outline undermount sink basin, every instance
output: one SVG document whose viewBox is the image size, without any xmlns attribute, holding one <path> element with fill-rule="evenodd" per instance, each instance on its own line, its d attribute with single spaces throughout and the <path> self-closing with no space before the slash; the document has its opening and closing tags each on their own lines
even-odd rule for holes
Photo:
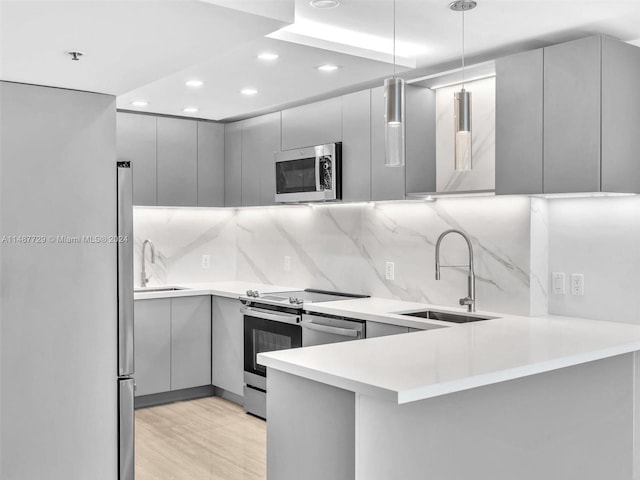
<svg viewBox="0 0 640 480">
<path fill-rule="evenodd" d="M 134 292 L 136 293 L 153 292 L 161 292 L 176 291 L 185 290 L 187 289 L 183 287 L 167 286 L 161 286 L 157 287 L 146 287 L 134 288 Z"/>
<path fill-rule="evenodd" d="M 472 313 L 468 314 L 462 313 L 447 312 L 432 310 L 424 310 L 420 311 L 403 313 L 400 315 L 404 315 L 454 323 L 467 323 L 492 319 L 498 317 L 490 317 L 478 315 Z"/>
</svg>

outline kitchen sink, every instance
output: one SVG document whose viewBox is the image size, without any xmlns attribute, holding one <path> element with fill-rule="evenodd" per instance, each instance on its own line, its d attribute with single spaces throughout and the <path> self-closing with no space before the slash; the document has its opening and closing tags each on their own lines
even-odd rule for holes
<svg viewBox="0 0 640 480">
<path fill-rule="evenodd" d="M 176 291 L 185 290 L 187 289 L 183 287 L 167 286 L 161 286 L 157 287 L 148 287 L 134 288 L 134 292 L 136 293 L 151 292 L 163 292 Z"/>
<path fill-rule="evenodd" d="M 449 312 L 446 312 L 434 310 L 423 310 L 414 312 L 401 313 L 401 315 L 405 315 L 409 316 L 442 321 L 456 323 L 468 323 L 493 319 L 498 317 L 491 317 L 480 315 Z"/>
</svg>

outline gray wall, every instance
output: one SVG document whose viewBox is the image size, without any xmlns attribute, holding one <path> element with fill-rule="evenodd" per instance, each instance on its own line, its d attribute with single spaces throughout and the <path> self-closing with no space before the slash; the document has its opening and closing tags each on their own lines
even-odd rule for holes
<svg viewBox="0 0 640 480">
<path fill-rule="evenodd" d="M 0 341 L 1 373 L 1 454 L 0 477 L 4 480 L 74 480 L 78 479 L 113 480 L 117 479 L 116 428 L 116 244 L 60 244 L 48 236 L 114 235 L 116 228 L 115 97 L 5 82 L 0 84 L 0 232 L 2 236 L 23 235 L 44 235 L 44 243 L 6 243 L 0 243 L 1 318 Z"/>
</svg>

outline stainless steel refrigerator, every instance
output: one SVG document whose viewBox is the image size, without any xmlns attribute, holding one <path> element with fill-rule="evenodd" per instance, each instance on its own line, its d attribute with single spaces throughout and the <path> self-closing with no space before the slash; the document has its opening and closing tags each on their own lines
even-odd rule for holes
<svg viewBox="0 0 640 480">
<path fill-rule="evenodd" d="M 120 160 L 117 164 L 117 196 L 118 200 L 117 217 L 118 226 L 117 231 L 118 248 L 117 252 L 118 286 L 117 290 L 118 300 L 118 411 L 119 424 L 118 431 L 119 480 L 133 480 L 135 476 L 134 431 L 134 399 L 135 383 L 132 377 L 134 373 L 134 311 L 133 296 L 134 292 L 133 273 L 133 191 L 131 162 Z"/>
</svg>

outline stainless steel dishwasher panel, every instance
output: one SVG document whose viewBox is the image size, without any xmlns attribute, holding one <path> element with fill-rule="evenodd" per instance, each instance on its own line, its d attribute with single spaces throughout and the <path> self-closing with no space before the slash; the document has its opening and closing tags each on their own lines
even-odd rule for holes
<svg viewBox="0 0 640 480">
<path fill-rule="evenodd" d="M 347 341 L 361 339 L 365 337 L 365 321 L 350 320 L 334 317 L 309 314 L 304 314 L 300 325 L 302 328 L 302 343 L 303 347 L 307 346 L 320 345 Z"/>
</svg>

